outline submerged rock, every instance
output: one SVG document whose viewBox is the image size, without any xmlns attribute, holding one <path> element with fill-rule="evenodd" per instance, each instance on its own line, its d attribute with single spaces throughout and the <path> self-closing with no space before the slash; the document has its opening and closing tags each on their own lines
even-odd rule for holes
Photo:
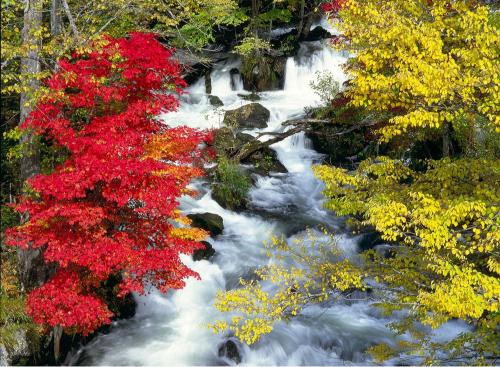
<svg viewBox="0 0 500 367">
<path fill-rule="evenodd" d="M 223 221 L 222 217 L 216 214 L 212 213 L 198 213 L 194 214 L 189 214 L 186 216 L 192 220 L 192 226 L 200 228 L 207 230 L 214 237 L 222 233 L 224 228 Z"/>
<path fill-rule="evenodd" d="M 234 110 L 226 111 L 224 118 L 224 125 L 232 127 L 246 129 L 262 128 L 266 128 L 270 117 L 270 111 L 258 103 L 250 103 Z"/>
<path fill-rule="evenodd" d="M 240 352 L 235 342 L 231 340 L 228 340 L 220 346 L 218 352 L 219 357 L 225 357 L 233 361 L 237 364 L 241 363 L 242 360 Z"/>
<path fill-rule="evenodd" d="M 261 100 L 261 97 L 256 93 L 251 93 L 249 94 L 237 94 L 239 97 L 245 100 L 254 102 L 257 101 Z"/>
<path fill-rule="evenodd" d="M 211 105 L 215 107 L 220 107 L 224 105 L 224 104 L 221 99 L 217 96 L 213 95 L 209 95 L 208 98 Z"/>
<path fill-rule="evenodd" d="M 215 249 L 213 249 L 213 247 L 210 243 L 206 241 L 202 241 L 202 244 L 206 247 L 203 249 L 199 249 L 194 251 L 192 255 L 193 260 L 196 261 L 205 260 L 209 260 L 214 254 L 215 256 Z"/>
</svg>

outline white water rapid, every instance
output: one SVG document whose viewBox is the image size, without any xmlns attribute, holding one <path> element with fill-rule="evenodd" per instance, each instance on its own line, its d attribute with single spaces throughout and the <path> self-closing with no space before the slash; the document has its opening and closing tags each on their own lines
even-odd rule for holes
<svg viewBox="0 0 500 367">
<path fill-rule="evenodd" d="M 338 229 L 338 243 L 347 254 L 356 252 L 357 239 L 341 233 L 340 221 L 333 214 L 322 209 L 321 183 L 312 176 L 311 165 L 321 161 L 321 156 L 312 149 L 307 138 L 302 133 L 271 146 L 290 173 L 258 178 L 250 194 L 253 211 L 237 213 L 223 209 L 212 199 L 208 185 L 202 181 L 194 184 L 202 194 L 196 198 L 182 199 L 182 210 L 186 213 L 209 212 L 221 215 L 225 226 L 223 234 L 209 240 L 217 253 L 212 259 L 195 262 L 187 256 L 182 260 L 201 275 L 202 281 L 189 279 L 184 289 L 164 295 L 155 292 L 143 297 L 137 297 L 138 309 L 134 318 L 113 323 L 110 334 L 99 336 L 72 357 L 71 363 L 93 365 L 233 365 L 235 361 L 219 354 L 219 349 L 229 338 L 237 344 L 243 365 L 315 365 L 370 364 L 365 350 L 374 344 L 394 340 L 391 334 L 384 326 L 386 322 L 369 303 L 315 305 L 307 308 L 303 314 L 288 324 L 278 323 L 273 332 L 251 347 L 241 344 L 230 336 L 213 334 L 206 324 L 230 316 L 220 314 L 213 306 L 214 297 L 218 289 L 230 289 L 237 286 L 239 278 L 250 273 L 255 267 L 266 264 L 269 260 L 264 254 L 263 243 L 272 234 L 296 235 L 308 227 L 323 223 L 333 230 Z M 271 111 L 271 117 L 267 131 L 278 131 L 283 121 L 304 116 L 304 107 L 316 105 L 319 99 L 309 86 L 317 71 L 329 70 L 342 83 L 345 77 L 341 69 L 345 57 L 318 42 L 303 43 L 297 57 L 288 59 L 286 67 L 286 80 L 284 90 L 261 93 L 261 104 Z M 224 64 L 218 65 L 212 73 L 213 93 L 225 103 L 221 109 L 213 109 L 205 93 L 203 79 L 193 85 L 183 97 L 180 111 L 163 116 L 166 123 L 172 126 L 183 124 L 201 128 L 217 128 L 221 126 L 224 110 L 231 110 L 249 102 L 245 101 L 236 94 L 245 93 L 240 82 L 233 83 L 237 90 L 231 90 L 230 70 L 239 66 L 237 60 L 229 60 Z M 250 131 L 253 135 L 261 130 Z"/>
</svg>

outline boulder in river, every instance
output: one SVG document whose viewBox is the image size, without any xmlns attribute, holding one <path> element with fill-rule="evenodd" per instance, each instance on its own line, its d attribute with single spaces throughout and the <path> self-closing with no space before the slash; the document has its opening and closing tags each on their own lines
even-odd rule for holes
<svg viewBox="0 0 500 367">
<path fill-rule="evenodd" d="M 244 60 L 242 68 L 242 76 L 244 88 L 255 92 L 283 89 L 285 81 L 286 67 L 287 58 L 281 56 L 267 55 L 269 56 L 252 57 Z"/>
<path fill-rule="evenodd" d="M 220 346 L 218 352 L 219 357 L 225 357 L 233 361 L 237 364 L 241 363 L 242 359 L 238 347 L 234 341 L 232 340 L 228 340 Z"/>
<path fill-rule="evenodd" d="M 270 111 L 258 103 L 250 103 L 234 110 L 226 111 L 224 118 L 224 125 L 232 127 L 246 129 L 262 128 L 266 128 L 270 117 Z"/>
<path fill-rule="evenodd" d="M 216 107 L 220 107 L 224 105 L 224 104 L 221 99 L 217 96 L 213 95 L 209 95 L 208 98 L 209 101 L 212 106 Z"/>
<path fill-rule="evenodd" d="M 247 144 L 258 144 L 259 142 L 254 136 L 241 132 L 234 133 L 229 127 L 224 127 L 217 130 L 214 135 L 214 147 L 219 155 L 231 156 L 236 152 Z M 281 163 L 278 159 L 277 154 L 274 150 L 268 147 L 263 147 L 241 162 L 241 163 L 253 165 L 254 167 L 253 171 L 261 175 L 267 175 L 271 172 L 286 173 L 287 169 Z"/>
<path fill-rule="evenodd" d="M 264 147 L 254 153 L 249 157 L 242 161 L 242 163 L 247 164 L 253 164 L 255 172 L 261 175 L 267 175 L 272 172 L 281 173 L 287 173 L 288 171 L 284 165 L 278 160 L 277 153 L 272 149 L 268 147 Z"/>
<path fill-rule="evenodd" d="M 216 214 L 212 213 L 197 213 L 195 214 L 188 214 L 187 217 L 191 219 L 193 226 L 207 230 L 214 237 L 222 233 L 224 228 L 223 221 L 222 217 Z"/>
<path fill-rule="evenodd" d="M 255 101 L 259 101 L 261 98 L 257 93 L 253 93 L 247 94 L 238 93 L 237 95 L 241 98 L 245 100 L 255 102 Z"/>
<path fill-rule="evenodd" d="M 303 41 L 318 41 L 332 37 L 332 34 L 321 26 L 317 26 L 308 33 L 306 37 L 304 37 Z"/>
<path fill-rule="evenodd" d="M 214 254 L 215 256 L 215 249 L 213 249 L 213 247 L 210 243 L 206 241 L 202 241 L 202 244 L 206 247 L 202 249 L 198 249 L 193 252 L 192 257 L 194 261 L 207 260 L 209 260 Z"/>
</svg>

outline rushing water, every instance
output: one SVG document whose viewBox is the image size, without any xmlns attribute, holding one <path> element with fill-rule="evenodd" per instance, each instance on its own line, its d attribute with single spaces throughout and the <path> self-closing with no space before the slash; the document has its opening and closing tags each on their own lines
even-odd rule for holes
<svg viewBox="0 0 500 367">
<path fill-rule="evenodd" d="M 225 228 L 223 234 L 209 240 L 218 253 L 209 261 L 193 262 L 189 256 L 182 260 L 201 275 L 202 281 L 189 279 L 185 288 L 165 296 L 155 292 L 143 297 L 137 297 L 138 311 L 133 319 L 115 322 L 110 333 L 96 338 L 73 358 L 73 363 L 111 365 L 221 365 L 235 363 L 218 353 L 220 346 L 230 338 L 238 345 L 243 365 L 328 365 L 369 363 L 365 351 L 367 347 L 380 342 L 390 342 L 393 338 L 385 326 L 385 322 L 368 303 L 316 305 L 308 307 L 303 314 L 288 324 L 278 323 L 273 332 L 251 347 L 242 345 L 228 335 L 215 335 L 207 328 L 207 324 L 217 319 L 230 318 L 214 310 L 213 301 L 217 290 L 235 288 L 240 277 L 248 274 L 257 266 L 265 264 L 270 260 L 263 254 L 263 243 L 272 234 L 295 236 L 307 227 L 322 223 L 336 231 L 339 245 L 348 255 L 356 252 L 357 240 L 343 233 L 340 220 L 322 208 L 321 183 L 312 176 L 311 165 L 321 160 L 321 156 L 312 149 L 308 140 L 302 133 L 271 146 L 290 173 L 259 177 L 250 193 L 252 212 L 237 213 L 223 209 L 212 198 L 207 184 L 201 181 L 194 184 L 201 193 L 199 197 L 182 199 L 182 208 L 185 213 L 212 212 L 222 216 Z M 309 84 L 317 71 L 330 70 L 341 83 L 345 79 L 340 66 L 346 59 L 320 42 L 302 44 L 299 55 L 287 61 L 285 90 L 261 93 L 261 103 L 272 112 L 267 131 L 279 131 L 283 121 L 304 116 L 304 107 L 316 105 L 319 101 Z M 213 91 L 224 103 L 223 109 L 215 109 L 209 104 L 202 79 L 190 88 L 178 111 L 162 117 L 169 126 L 184 125 L 203 128 L 220 128 L 224 110 L 233 109 L 247 103 L 237 93 L 243 93 L 241 80 L 231 81 L 230 70 L 239 66 L 236 58 L 216 67 L 212 75 Z M 261 130 L 250 131 L 253 135 Z"/>
<path fill-rule="evenodd" d="M 332 214 L 322 209 L 321 183 L 312 176 L 311 165 L 321 160 L 321 156 L 312 149 L 306 137 L 300 133 L 272 146 L 289 173 L 259 177 L 250 193 L 251 203 L 255 213 L 237 213 L 223 209 L 212 199 L 207 185 L 200 181 L 194 184 L 201 193 L 199 197 L 182 199 L 182 208 L 185 213 L 212 212 L 222 216 L 225 228 L 223 234 L 210 240 L 217 253 L 210 261 L 193 262 L 187 255 L 182 260 L 201 275 L 202 281 L 189 279 L 185 288 L 165 296 L 154 291 L 145 297 L 137 297 L 138 309 L 135 318 L 114 323 L 110 334 L 100 336 L 73 357 L 73 361 L 82 364 L 120 365 L 218 365 L 235 363 L 217 352 L 228 336 L 213 334 L 207 327 L 208 322 L 229 317 L 217 312 L 212 305 L 217 290 L 235 288 L 240 277 L 248 274 L 257 266 L 265 264 L 269 261 L 263 251 L 263 242 L 273 234 L 295 235 L 307 227 L 322 223 L 333 229 L 339 229 L 338 221 Z M 384 322 L 368 303 L 336 304 L 308 307 L 303 315 L 288 324 L 277 324 L 273 332 L 251 347 L 237 343 L 244 365 L 326 365 L 365 362 L 365 349 L 377 342 L 390 342 L 391 336 L 384 326 Z M 341 66 L 346 58 L 318 42 L 303 44 L 296 58 L 289 58 L 286 65 L 286 78 L 284 90 L 261 93 L 261 103 L 272 112 L 268 128 L 249 132 L 279 131 L 283 121 L 303 116 L 305 107 L 317 105 L 318 98 L 309 86 L 317 71 L 329 70 L 340 83 L 345 79 Z M 185 96 L 178 112 L 168 114 L 162 117 L 169 126 L 182 125 L 204 128 L 220 128 L 224 110 L 233 109 L 247 103 L 237 93 L 245 93 L 240 80 L 231 81 L 230 70 L 240 65 L 236 59 L 217 66 L 212 74 L 212 94 L 217 95 L 224 103 L 223 109 L 215 109 L 209 104 L 202 79 L 191 87 Z M 346 253 L 355 253 L 356 239 L 340 234 L 337 240 Z"/>
</svg>

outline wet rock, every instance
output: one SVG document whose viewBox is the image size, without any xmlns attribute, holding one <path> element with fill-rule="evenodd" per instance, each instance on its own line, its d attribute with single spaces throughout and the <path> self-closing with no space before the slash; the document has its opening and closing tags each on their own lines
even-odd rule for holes
<svg viewBox="0 0 500 367">
<path fill-rule="evenodd" d="M 237 364 L 241 363 L 242 360 L 240 352 L 235 342 L 231 340 L 228 340 L 220 346 L 218 352 L 219 357 L 224 357 L 229 359 L 233 361 Z"/>
<path fill-rule="evenodd" d="M 352 161 L 353 157 L 355 157 L 365 149 L 369 143 L 366 139 L 365 133 L 365 129 L 356 130 L 342 135 L 337 135 L 338 131 L 341 131 L 345 128 L 332 124 L 322 124 L 313 127 L 312 131 L 305 134 L 311 141 L 314 149 L 318 152 L 326 155 L 326 160 L 329 164 L 336 165 L 341 165 L 350 168 L 353 162 Z"/>
<path fill-rule="evenodd" d="M 282 173 L 286 173 L 288 172 L 285 166 L 278 160 L 277 153 L 269 147 L 265 147 L 257 151 L 249 157 L 241 162 L 247 164 L 253 164 L 255 172 L 261 175 L 267 175 L 271 172 Z"/>
<path fill-rule="evenodd" d="M 270 117 L 270 111 L 258 103 L 251 103 L 234 110 L 227 111 L 224 118 L 224 125 L 229 126 L 245 129 L 264 128 L 268 126 L 267 123 Z"/>
<path fill-rule="evenodd" d="M 254 137 L 252 135 L 241 132 L 234 133 L 229 127 L 224 127 L 217 130 L 214 135 L 214 147 L 218 154 L 230 156 L 246 144 L 258 144 L 258 140 Z M 254 153 L 249 157 L 242 161 L 241 163 L 251 165 L 255 168 L 252 171 L 261 175 L 267 175 L 271 172 L 286 173 L 287 169 L 281 163 L 278 159 L 277 154 L 274 150 L 268 147 L 264 147 Z M 223 203 L 223 198 L 220 199 Z M 222 203 L 221 206 L 225 207 Z"/>
<path fill-rule="evenodd" d="M 286 62 L 287 58 L 286 57 L 268 56 L 263 56 L 256 58 L 247 58 L 243 63 L 241 76 L 243 81 L 243 85 L 246 90 L 257 92 L 283 89 L 285 81 Z"/>
<path fill-rule="evenodd" d="M 199 249 L 194 251 L 192 255 L 193 260 L 196 261 L 205 260 L 209 260 L 214 254 L 215 256 L 215 249 L 213 249 L 213 247 L 210 243 L 206 241 L 202 241 L 202 244 L 206 247 L 203 249 Z"/>
<path fill-rule="evenodd" d="M 321 26 L 317 26 L 308 33 L 306 37 L 303 38 L 303 41 L 319 41 L 327 38 L 331 38 L 332 34 Z"/>
<path fill-rule="evenodd" d="M 208 98 L 211 105 L 215 107 L 220 107 L 224 105 L 224 104 L 221 99 L 217 96 L 213 95 L 209 95 Z"/>
<path fill-rule="evenodd" d="M 192 226 L 200 228 L 207 230 L 214 237 L 222 233 L 224 228 L 223 221 L 222 217 L 216 214 L 212 213 L 198 213 L 194 214 L 190 214 L 186 216 L 192 220 Z"/>
<path fill-rule="evenodd" d="M 255 93 L 252 93 L 248 94 L 237 94 L 239 97 L 245 100 L 255 102 L 255 101 L 259 101 L 261 99 L 259 95 Z"/>
<path fill-rule="evenodd" d="M 237 132 L 235 136 L 238 141 L 238 142 L 245 144 L 243 143 L 247 143 L 255 140 L 257 139 L 253 136 L 249 134 L 241 132 Z"/>
<path fill-rule="evenodd" d="M 213 145 L 218 155 L 229 155 L 237 149 L 240 145 L 236 136 L 232 129 L 228 127 L 223 127 L 218 129 L 214 132 L 214 136 Z"/>
</svg>

